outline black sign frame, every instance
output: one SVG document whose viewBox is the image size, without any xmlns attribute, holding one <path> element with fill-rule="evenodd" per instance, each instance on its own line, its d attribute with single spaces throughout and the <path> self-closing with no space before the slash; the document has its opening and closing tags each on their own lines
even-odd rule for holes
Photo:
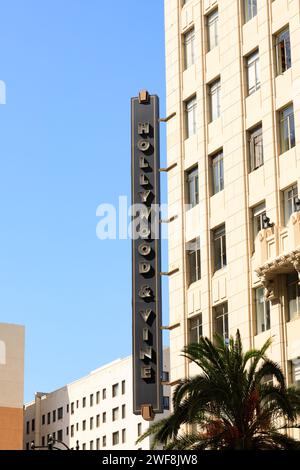
<svg viewBox="0 0 300 470">
<path fill-rule="evenodd" d="M 153 419 L 153 415 L 163 412 L 162 363 L 162 343 L 161 284 L 161 239 L 159 218 L 160 210 L 160 177 L 159 173 L 160 163 L 159 112 L 159 98 L 155 95 L 150 95 L 146 92 L 140 92 L 139 97 L 131 98 L 131 164 L 132 186 L 132 208 L 139 207 L 137 211 L 133 210 L 133 228 L 139 228 L 138 235 L 133 229 L 132 244 L 132 311 L 133 355 L 133 414 L 142 414 L 145 419 Z"/>
</svg>

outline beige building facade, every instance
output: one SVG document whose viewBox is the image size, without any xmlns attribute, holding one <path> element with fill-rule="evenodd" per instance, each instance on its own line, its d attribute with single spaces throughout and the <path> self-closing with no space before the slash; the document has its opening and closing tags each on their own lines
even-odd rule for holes
<svg viewBox="0 0 300 470">
<path fill-rule="evenodd" d="M 24 361 L 24 327 L 17 325 L 0 323 L 0 450 L 21 450 L 23 443 L 23 417 Z"/>
<path fill-rule="evenodd" d="M 300 201 L 298 197 L 300 178 L 300 1 L 293 0 L 165 0 L 167 115 L 176 114 L 167 125 L 169 231 L 170 309 L 170 336 L 171 384 L 195 372 L 194 366 L 180 355 L 183 346 L 203 335 L 210 337 L 216 332 L 227 338 L 239 328 L 245 348 L 259 347 L 271 336 L 273 340 L 269 355 L 282 366 L 289 384 L 300 381 Z"/>
<path fill-rule="evenodd" d="M 50 435 L 55 439 L 64 442 L 69 448 L 83 450 L 121 450 L 150 449 L 150 438 L 146 438 L 141 443 L 136 444 L 137 438 L 149 428 L 149 422 L 144 420 L 140 415 L 133 415 L 132 366 L 132 356 L 116 360 L 93 371 L 86 376 L 50 393 L 36 393 L 34 401 L 25 405 L 24 418 L 24 450 L 30 450 L 32 441 L 36 446 L 46 446 Z M 157 420 L 168 415 L 170 406 L 169 400 L 170 390 L 168 373 L 169 369 L 169 350 L 165 348 L 163 362 L 164 378 L 164 412 L 156 416 Z M 64 450 L 64 446 L 58 443 L 57 447 Z"/>
</svg>

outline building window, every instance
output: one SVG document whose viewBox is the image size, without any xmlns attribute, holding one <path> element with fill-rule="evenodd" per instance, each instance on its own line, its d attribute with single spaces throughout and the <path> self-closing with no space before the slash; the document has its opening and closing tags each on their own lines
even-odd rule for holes
<svg viewBox="0 0 300 470">
<path fill-rule="evenodd" d="M 193 169 L 187 171 L 186 173 L 187 195 L 187 202 L 189 206 L 189 208 L 192 208 L 196 206 L 199 202 L 199 184 L 198 171 L 198 167 L 194 167 Z"/>
<path fill-rule="evenodd" d="M 99 413 L 96 417 L 96 427 L 99 427 L 100 425 L 100 417 Z"/>
<path fill-rule="evenodd" d="M 102 447 L 106 447 L 106 436 L 103 436 L 102 439 Z"/>
<path fill-rule="evenodd" d="M 99 404 L 100 402 L 100 393 L 98 390 L 96 393 L 96 404 Z"/>
<path fill-rule="evenodd" d="M 93 402 L 94 398 L 93 394 L 90 394 L 90 407 L 92 407 L 93 406 Z"/>
<path fill-rule="evenodd" d="M 293 105 L 290 105 L 279 111 L 280 139 L 280 152 L 283 153 L 287 151 L 295 146 L 295 133 L 294 116 Z"/>
<path fill-rule="evenodd" d="M 42 446 L 45 446 L 45 436 L 42 436 Z"/>
<path fill-rule="evenodd" d="M 300 359 L 298 358 L 291 361 L 290 360 L 291 368 L 291 378 L 292 384 L 298 388 L 300 388 Z"/>
<path fill-rule="evenodd" d="M 288 305 L 288 321 L 296 319 L 300 317 L 300 287 L 298 283 L 298 281 L 299 281 L 297 272 L 296 272 L 289 274 L 287 277 L 287 283 Z"/>
<path fill-rule="evenodd" d="M 42 417 L 42 425 L 45 425 L 45 414 L 43 414 Z"/>
<path fill-rule="evenodd" d="M 252 210 L 253 238 L 254 241 L 259 232 L 263 227 L 263 219 L 266 214 L 265 203 L 263 203 L 254 207 Z"/>
<path fill-rule="evenodd" d="M 63 430 L 58 430 L 57 435 L 57 440 L 59 441 L 63 441 Z"/>
<path fill-rule="evenodd" d="M 74 402 L 72 402 L 71 405 L 71 414 L 74 414 Z"/>
<path fill-rule="evenodd" d="M 69 413 L 69 404 L 67 404 L 66 407 L 66 413 Z"/>
<path fill-rule="evenodd" d="M 187 281 L 189 285 L 201 279 L 201 266 L 200 243 L 200 237 L 186 243 L 187 266 L 187 273 L 188 277 Z"/>
<path fill-rule="evenodd" d="M 92 430 L 93 429 L 94 419 L 93 417 L 90 417 L 90 430 Z"/>
<path fill-rule="evenodd" d="M 90 441 L 90 450 L 93 450 L 93 443 L 94 445 L 93 441 Z"/>
<path fill-rule="evenodd" d="M 262 125 L 252 130 L 248 131 L 248 144 L 249 160 L 250 170 L 251 172 L 262 166 L 264 162 L 263 155 L 263 142 Z"/>
<path fill-rule="evenodd" d="M 86 450 L 86 443 L 83 443 L 82 446 L 82 450 Z"/>
<path fill-rule="evenodd" d="M 141 436 L 142 432 L 142 423 L 138 423 L 137 426 L 137 433 L 138 437 Z"/>
<path fill-rule="evenodd" d="M 275 37 L 276 62 L 277 72 L 278 75 L 283 73 L 291 67 L 291 52 L 290 39 L 289 28 L 286 28 L 278 34 Z"/>
<path fill-rule="evenodd" d="M 121 385 L 122 389 L 122 395 L 124 395 L 126 390 L 125 388 L 125 384 L 126 384 L 125 380 L 123 380 Z"/>
<path fill-rule="evenodd" d="M 197 106 L 196 97 L 193 97 L 193 98 L 185 102 L 186 122 L 186 137 L 188 138 L 195 134 L 197 129 L 196 116 Z"/>
<path fill-rule="evenodd" d="M 249 95 L 253 93 L 259 89 L 260 87 L 260 78 L 259 57 L 259 52 L 257 49 L 255 52 L 251 54 L 246 58 L 247 78 L 248 93 Z"/>
<path fill-rule="evenodd" d="M 119 433 L 118 431 L 113 433 L 112 434 L 112 445 L 114 446 L 119 444 Z"/>
<path fill-rule="evenodd" d="M 126 406 L 124 403 L 122 406 L 122 419 L 125 419 L 126 415 Z"/>
<path fill-rule="evenodd" d="M 28 420 L 26 423 L 26 434 L 29 434 L 30 432 L 30 423 Z"/>
<path fill-rule="evenodd" d="M 74 425 L 71 425 L 71 437 L 74 437 Z"/>
<path fill-rule="evenodd" d="M 229 338 L 228 317 L 228 309 L 227 302 L 214 307 L 214 312 L 215 332 L 218 334 L 223 337 L 225 342 L 228 343 Z"/>
<path fill-rule="evenodd" d="M 102 391 L 102 398 L 103 400 L 106 399 L 106 389 L 105 387 Z"/>
<path fill-rule="evenodd" d="M 56 420 L 56 410 L 53 410 L 53 416 L 52 419 L 54 423 Z"/>
<path fill-rule="evenodd" d="M 69 433 L 69 426 L 67 426 L 66 429 L 66 434 L 68 437 Z"/>
<path fill-rule="evenodd" d="M 212 50 L 214 48 L 218 45 L 218 10 L 215 10 L 207 16 L 207 20 L 208 46 L 208 51 Z"/>
<path fill-rule="evenodd" d="M 170 401 L 169 396 L 163 396 L 163 409 L 165 410 L 169 410 L 170 408 Z"/>
<path fill-rule="evenodd" d="M 53 432 L 52 435 L 52 436 L 55 441 L 56 437 L 56 432 Z"/>
<path fill-rule="evenodd" d="M 106 423 L 106 412 L 103 412 L 102 415 L 102 422 L 105 423 Z"/>
<path fill-rule="evenodd" d="M 96 441 L 96 450 L 100 450 L 100 438 L 97 438 Z"/>
<path fill-rule="evenodd" d="M 118 394 L 119 386 L 118 382 L 116 385 L 115 383 L 112 387 L 112 397 L 116 397 Z"/>
<path fill-rule="evenodd" d="M 256 333 L 258 334 L 270 329 L 270 304 L 269 302 L 265 300 L 264 293 L 264 289 L 265 288 L 261 287 L 255 290 L 256 315 Z"/>
<path fill-rule="evenodd" d="M 63 407 L 59 407 L 61 408 L 58 408 L 57 412 L 58 420 L 62 419 L 63 417 Z"/>
<path fill-rule="evenodd" d="M 187 69 L 192 65 L 195 63 L 195 33 L 194 29 L 192 29 L 185 34 L 184 35 L 184 51 L 185 65 L 185 69 Z"/>
<path fill-rule="evenodd" d="M 82 423 L 82 431 L 85 431 L 86 429 L 86 420 L 83 420 Z"/>
<path fill-rule="evenodd" d="M 47 414 L 47 424 L 49 425 L 51 421 L 51 415 L 49 411 Z"/>
<path fill-rule="evenodd" d="M 112 421 L 114 421 L 118 420 L 119 414 L 119 408 L 117 407 L 113 409 L 112 410 Z"/>
<path fill-rule="evenodd" d="M 126 429 L 122 429 L 122 443 L 125 443 L 126 441 Z"/>
<path fill-rule="evenodd" d="M 78 433 L 79 429 L 79 423 L 76 423 L 76 430 Z"/>
<path fill-rule="evenodd" d="M 212 193 L 213 195 L 223 190 L 224 188 L 224 179 L 223 158 L 223 152 L 221 151 L 211 157 L 212 179 Z"/>
<path fill-rule="evenodd" d="M 78 410 L 79 406 L 79 400 L 76 400 L 76 407 Z"/>
<path fill-rule="evenodd" d="M 289 221 L 290 217 L 295 211 L 299 210 L 298 197 L 298 193 L 297 184 L 295 184 L 284 191 L 284 219 L 285 225 L 287 225 Z"/>
<path fill-rule="evenodd" d="M 210 84 L 209 86 L 209 90 L 210 110 L 210 121 L 214 121 L 216 119 L 220 117 L 221 109 L 221 83 L 220 79 L 219 79 Z"/>
<path fill-rule="evenodd" d="M 162 382 L 164 382 L 168 383 L 169 381 L 169 372 L 167 371 L 163 371 L 162 374 Z"/>
<path fill-rule="evenodd" d="M 192 343 L 199 343 L 200 338 L 203 336 L 203 328 L 202 317 L 202 313 L 200 313 L 200 314 L 190 319 L 189 320 L 189 342 Z"/>
<path fill-rule="evenodd" d="M 86 397 L 83 397 L 82 400 L 82 407 L 85 408 L 86 406 Z"/>
<path fill-rule="evenodd" d="M 214 267 L 215 271 L 216 271 L 225 267 L 227 263 L 226 254 L 226 244 L 225 225 L 224 225 L 213 231 L 214 256 Z"/>
<path fill-rule="evenodd" d="M 244 0 L 244 10 L 245 22 L 247 22 L 257 15 L 257 0 Z"/>
</svg>

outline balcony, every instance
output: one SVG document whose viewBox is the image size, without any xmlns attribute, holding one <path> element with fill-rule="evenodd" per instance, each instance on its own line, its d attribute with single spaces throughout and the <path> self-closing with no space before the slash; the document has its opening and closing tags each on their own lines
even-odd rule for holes
<svg viewBox="0 0 300 470">
<path fill-rule="evenodd" d="M 261 230 L 258 234 L 255 240 L 255 252 L 252 259 L 252 266 L 265 289 L 265 293 L 266 299 L 275 302 L 278 300 L 277 287 L 277 279 L 278 275 L 288 273 L 296 269 L 300 280 L 300 212 L 293 212 L 286 227 L 280 227 L 275 225 Z"/>
</svg>

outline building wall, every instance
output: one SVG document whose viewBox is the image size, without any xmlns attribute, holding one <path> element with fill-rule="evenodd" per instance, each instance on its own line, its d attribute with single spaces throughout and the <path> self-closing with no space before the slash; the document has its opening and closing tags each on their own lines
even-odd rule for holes
<svg viewBox="0 0 300 470">
<path fill-rule="evenodd" d="M 299 2 L 295 0 L 257 0 L 257 14 L 249 21 L 244 21 L 243 0 L 165 0 L 167 115 L 176 114 L 167 124 L 167 142 L 168 166 L 177 164 L 168 174 L 168 191 L 169 217 L 178 216 L 169 226 L 169 270 L 180 269 L 170 277 L 170 338 L 171 380 L 174 384 L 180 378 L 194 373 L 193 365 L 179 355 L 183 347 L 189 340 L 189 318 L 201 312 L 203 319 L 203 335 L 211 337 L 215 330 L 213 310 L 219 303 L 228 302 L 229 322 L 229 333 L 234 334 L 239 327 L 245 348 L 261 346 L 269 336 L 274 338 L 269 354 L 281 365 L 290 384 L 292 380 L 290 372 L 291 361 L 300 356 L 300 317 L 288 322 L 287 309 L 286 273 L 299 272 L 299 213 L 294 213 L 285 225 L 283 213 L 283 191 L 293 183 L 299 186 L 300 112 L 299 89 L 300 69 Z M 278 112 L 284 106 L 292 102 L 294 107 L 296 146 L 280 154 Z M 256 325 L 254 288 L 264 286 L 268 296 L 271 292 L 270 284 L 274 289 L 271 306 L 271 329 L 257 335 Z M 255 171 L 249 172 L 247 131 L 262 122 L 263 136 L 264 164 Z M 292 67 L 277 76 L 274 36 L 288 25 L 290 32 Z M 188 287 L 185 243 L 199 236 L 201 244 L 201 279 Z M 226 228 L 227 267 L 214 272 L 213 259 L 212 230 L 224 223 Z M 259 47 L 260 71 L 260 89 L 248 96 L 245 64 L 246 56 Z M 186 194 L 185 171 L 195 165 L 199 168 L 199 204 L 189 210 L 185 210 Z M 224 189 L 212 196 L 210 155 L 222 148 L 224 158 Z M 210 123 L 208 85 L 217 77 L 221 77 L 221 116 Z M 252 208 L 264 200 L 267 214 L 274 226 L 263 230 L 253 239 Z M 206 16 L 218 7 L 219 21 L 219 45 L 208 52 Z M 186 139 L 185 101 L 196 95 L 197 105 L 197 129 L 195 134 Z M 185 70 L 183 37 L 192 27 L 195 32 L 195 63 Z M 258 276 L 255 270 L 263 267 Z"/>
<path fill-rule="evenodd" d="M 24 428 L 24 449 L 28 449 L 33 441 L 38 445 L 47 444 L 48 436 L 51 434 L 58 438 L 58 431 L 62 429 L 62 441 L 71 448 L 75 448 L 78 440 L 80 449 L 92 450 L 107 449 L 150 449 L 150 438 L 145 439 L 141 444 L 135 445 L 138 434 L 138 426 L 141 433 L 145 432 L 149 425 L 141 416 L 137 416 L 132 413 L 132 360 L 131 356 L 124 359 L 119 359 L 92 372 L 88 375 L 60 389 L 48 394 L 41 393 L 36 394 L 35 401 L 25 405 Z M 169 352 L 165 349 L 164 358 L 164 370 L 169 371 Z M 119 444 L 113 444 L 113 433 L 119 433 Z M 63 417 L 58 420 L 58 410 L 61 406 L 63 410 Z M 117 394 L 113 398 L 113 388 L 114 384 L 118 384 Z M 169 387 L 164 385 L 164 395 L 169 396 Z M 160 419 L 168 414 L 168 410 L 161 415 L 157 415 L 156 419 Z M 118 408 L 118 416 L 113 420 L 113 411 Z M 125 406 L 125 416 L 122 418 L 122 406 Z M 105 423 L 103 419 L 103 413 L 107 413 Z M 53 422 L 53 411 L 57 414 Z M 48 413 L 50 413 L 50 424 L 48 424 Z M 90 399 L 93 395 L 93 404 L 91 405 Z M 99 395 L 99 401 L 97 404 L 97 391 Z M 73 437 L 71 435 L 72 426 L 74 431 Z M 97 414 L 100 418 L 97 426 Z M 87 401 L 83 407 L 84 397 Z M 92 430 L 91 427 L 91 417 L 93 422 Z M 122 391 L 122 381 L 125 387 Z M 106 439 L 105 446 L 102 438 Z M 121 438 L 125 434 L 125 441 Z M 86 427 L 84 431 L 84 421 Z"/>
<path fill-rule="evenodd" d="M 18 450 L 22 449 L 23 441 L 23 395 L 24 373 L 24 327 L 16 325 L 6 324 L 0 323 L 0 450 Z"/>
</svg>

